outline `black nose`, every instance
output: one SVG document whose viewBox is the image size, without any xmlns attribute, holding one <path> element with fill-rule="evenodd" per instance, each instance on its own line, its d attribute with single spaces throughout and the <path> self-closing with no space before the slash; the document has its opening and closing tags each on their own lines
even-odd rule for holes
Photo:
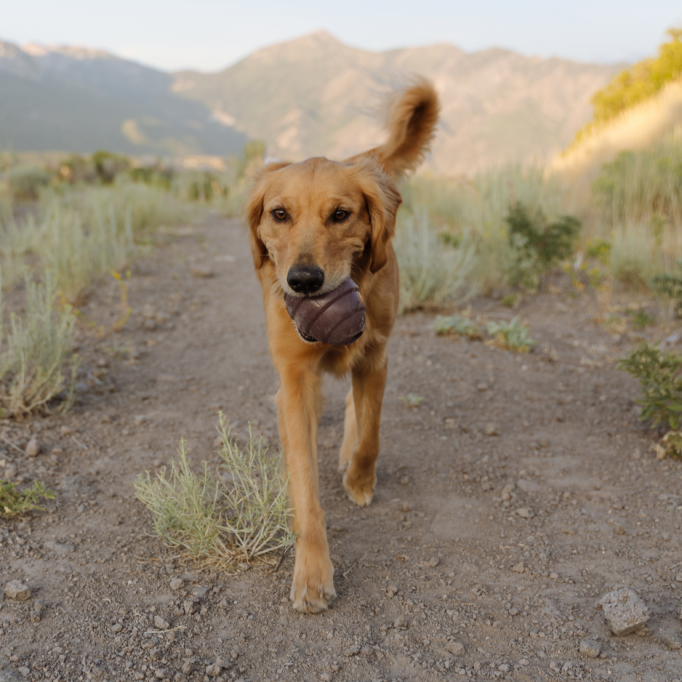
<svg viewBox="0 0 682 682">
<path fill-rule="evenodd" d="M 316 266 L 295 265 L 288 270 L 287 281 L 289 285 L 294 292 L 309 295 L 318 291 L 322 286 L 324 282 L 324 273 L 322 269 Z"/>
</svg>

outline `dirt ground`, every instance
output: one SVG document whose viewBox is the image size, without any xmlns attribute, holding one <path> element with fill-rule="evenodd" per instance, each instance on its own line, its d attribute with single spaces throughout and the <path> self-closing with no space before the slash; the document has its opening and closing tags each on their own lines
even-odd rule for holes
<svg viewBox="0 0 682 682">
<path fill-rule="evenodd" d="M 31 587 L 31 599 L 20 603 L 0 596 L 0 681 L 27 680 L 276 680 L 393 681 L 453 679 L 682 681 L 682 627 L 678 615 L 682 585 L 680 461 L 656 461 L 650 433 L 637 421 L 637 383 L 613 365 L 638 336 L 629 331 L 614 339 L 592 320 L 584 300 L 546 294 L 527 300 L 519 309 L 539 345 L 524 356 L 459 339 L 434 336 L 431 314 L 400 318 L 392 338 L 376 497 L 368 509 L 357 508 L 346 498 L 336 466 L 347 384 L 329 378 L 325 385 L 327 401 L 320 431 L 321 486 L 339 595 L 328 612 L 314 616 L 298 615 L 288 601 L 293 559 L 287 556 L 278 572 L 260 567 L 228 574 L 181 563 L 151 535 L 150 516 L 135 499 L 132 484 L 139 472 L 156 470 L 174 456 L 180 437 L 187 439 L 193 461 L 218 461 L 213 446 L 219 408 L 241 435 L 249 424 L 276 447 L 275 376 L 268 354 L 260 292 L 242 224 L 213 217 L 199 226 L 185 228 L 135 264 L 129 290 L 133 314 L 123 330 L 100 339 L 90 330 L 78 332 L 83 368 L 76 407 L 69 414 L 1 424 L 0 478 L 43 479 L 58 495 L 48 512 L 0 524 L 0 585 L 16 578 Z M 616 586 L 630 586 L 647 602 L 652 614 L 647 629 L 624 637 L 612 636 L 595 602 Z M 88 319 L 111 323 L 118 313 L 119 287 L 114 281 L 101 288 L 82 311 Z M 514 313 L 493 300 L 479 300 L 473 310 L 485 320 L 509 319 Z M 7 443 L 23 448 L 32 435 L 39 439 L 42 453 L 30 460 Z M 602 654 L 593 659 L 578 653 L 581 640 L 594 640 Z M 400 398 L 411 392 L 425 398 L 419 408 L 409 408 Z M 171 626 L 160 631 L 157 615 Z M 194 277 L 209 268 L 214 277 Z"/>
</svg>

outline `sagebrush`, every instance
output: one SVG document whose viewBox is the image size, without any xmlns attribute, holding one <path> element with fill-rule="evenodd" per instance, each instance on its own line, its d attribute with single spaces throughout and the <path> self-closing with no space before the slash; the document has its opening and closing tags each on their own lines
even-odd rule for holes
<svg viewBox="0 0 682 682">
<path fill-rule="evenodd" d="M 78 359 L 71 351 L 75 321 L 70 306 L 55 306 L 57 289 L 55 279 L 49 271 L 42 282 L 35 283 L 27 275 L 25 282 L 25 311 L 23 316 L 12 313 L 9 319 L 9 330 L 0 324 L 0 404 L 5 414 L 20 418 L 41 407 L 46 406 L 62 394 L 60 409 L 67 409 L 71 404 Z M 4 316 L 4 308 L 0 302 L 0 321 Z"/>
<path fill-rule="evenodd" d="M 639 380 L 643 396 L 636 402 L 642 407 L 640 418 L 644 421 L 648 421 L 653 428 L 660 426 L 667 430 L 679 430 L 682 417 L 682 355 L 670 351 L 664 352 L 643 340 L 629 355 L 618 362 L 618 367 L 626 371 Z"/>
<path fill-rule="evenodd" d="M 136 496 L 152 513 L 155 533 L 168 545 L 178 549 L 183 556 L 228 565 L 257 560 L 274 560 L 273 556 L 293 546 L 295 538 L 289 527 L 290 513 L 285 482 L 280 475 L 280 457 L 270 453 L 251 433 L 244 449 L 240 448 L 227 431 L 224 418 L 221 414 L 219 432 L 221 437 L 220 464 L 213 472 L 205 461 L 199 474 L 192 471 L 184 440 L 180 443 L 178 460 L 171 462 L 169 471 L 164 468 L 153 478 L 149 472 L 138 477 L 135 483 Z"/>
</svg>

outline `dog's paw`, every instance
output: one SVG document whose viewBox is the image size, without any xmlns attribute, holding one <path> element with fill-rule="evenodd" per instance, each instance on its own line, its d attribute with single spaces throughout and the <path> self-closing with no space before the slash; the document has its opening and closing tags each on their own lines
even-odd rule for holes
<svg viewBox="0 0 682 682">
<path fill-rule="evenodd" d="M 344 477 L 343 482 L 345 488 L 351 500 L 360 506 L 366 506 L 370 504 L 373 498 L 376 482 L 376 478 L 375 474 L 360 476 L 353 476 L 350 469 Z"/>
<path fill-rule="evenodd" d="M 296 610 L 303 613 L 317 613 L 327 610 L 329 604 L 336 596 L 333 580 L 333 567 L 329 557 L 321 558 L 317 560 L 299 554 L 297 549 L 297 556 L 295 564 L 293 581 L 291 589 L 290 598 Z"/>
</svg>

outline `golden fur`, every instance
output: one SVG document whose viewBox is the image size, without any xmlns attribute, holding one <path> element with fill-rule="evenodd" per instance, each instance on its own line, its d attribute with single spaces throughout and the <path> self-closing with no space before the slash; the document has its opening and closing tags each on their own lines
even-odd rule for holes
<svg viewBox="0 0 682 682">
<path fill-rule="evenodd" d="M 362 506 L 371 503 L 376 480 L 375 469 L 379 448 L 379 428 L 387 371 L 386 345 L 397 315 L 399 288 L 397 261 L 391 243 L 401 198 L 395 180 L 421 163 L 433 136 L 439 113 L 438 97 L 431 83 L 420 78 L 392 98 L 387 117 L 389 140 L 383 145 L 339 163 L 319 157 L 293 164 L 279 162 L 267 165 L 256 177 L 246 207 L 254 265 L 262 285 L 270 352 L 281 383 L 277 396 L 279 430 L 288 473 L 297 542 L 291 598 L 297 610 L 312 613 L 326 609 L 335 593 L 323 512 L 319 501 L 317 459 L 317 430 L 321 407 L 321 373 L 327 371 L 339 376 L 351 372 L 352 387 L 346 400 L 345 428 L 338 466 L 345 472 L 343 483 L 352 501 Z M 284 292 L 292 293 L 286 278 L 289 269 L 302 263 L 323 269 L 325 282 L 318 293 L 330 292 L 350 276 L 356 283 L 368 309 L 364 334 L 354 343 L 342 347 L 306 342 L 299 336 L 284 306 Z"/>
</svg>

